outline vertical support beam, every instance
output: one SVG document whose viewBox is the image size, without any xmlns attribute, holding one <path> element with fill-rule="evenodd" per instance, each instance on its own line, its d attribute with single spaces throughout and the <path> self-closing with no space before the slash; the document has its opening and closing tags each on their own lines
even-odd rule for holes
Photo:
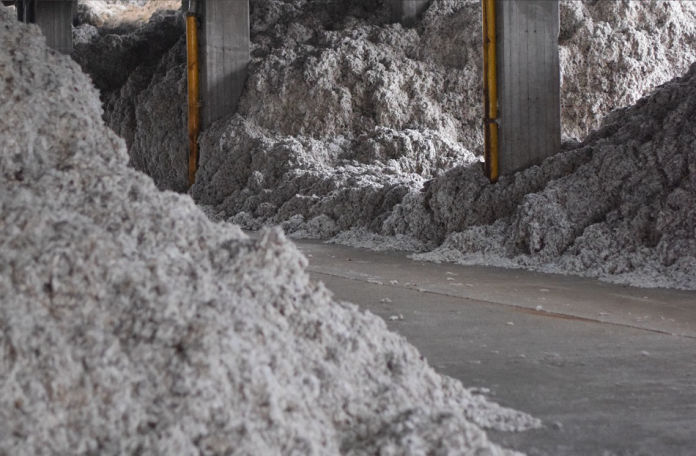
<svg viewBox="0 0 696 456">
<path fill-rule="evenodd" d="M 430 1 L 431 0 L 390 0 L 390 5 L 392 13 L 392 19 L 397 22 L 400 22 L 405 25 L 410 25 L 414 23 L 417 18 L 427 7 Z"/>
<path fill-rule="evenodd" d="M 18 20 L 25 23 L 35 23 L 35 9 L 37 0 L 18 0 L 15 4 Z"/>
<path fill-rule="evenodd" d="M 217 120 L 235 112 L 247 77 L 247 72 L 250 56 L 249 0 L 206 0 L 200 3 L 202 11 L 200 64 L 201 62 L 201 93 L 202 99 L 201 128 L 205 129 Z"/>
<path fill-rule="evenodd" d="M 483 82 L 484 104 L 484 134 L 485 142 L 484 147 L 485 171 L 491 182 L 496 182 L 499 176 L 499 143 L 498 118 L 498 110 L 497 51 L 496 4 L 496 0 L 482 0 L 483 46 L 483 67 L 484 75 Z"/>
<path fill-rule="evenodd" d="M 500 174 L 508 174 L 539 163 L 560 150 L 561 135 L 560 120 L 560 71 L 558 41 L 560 26 L 559 5 L 557 0 L 531 0 L 519 1 L 495 0 L 496 14 L 495 24 L 497 31 L 498 115 L 499 143 L 498 162 Z"/>
<path fill-rule="evenodd" d="M 199 61 L 198 57 L 199 53 L 198 36 L 198 22 L 194 11 L 188 11 L 186 18 L 187 69 L 188 97 L 188 130 L 189 146 L 188 169 L 188 179 L 189 187 L 195 183 L 195 177 L 198 165 L 198 138 L 200 127 L 199 88 Z"/>
<path fill-rule="evenodd" d="M 33 12 L 34 16 L 33 20 L 40 28 L 46 38 L 47 45 L 52 48 L 64 54 L 71 54 L 73 45 L 72 40 L 72 25 L 74 10 L 73 0 L 38 0 L 35 4 Z M 24 11 L 31 11 L 30 8 Z"/>
</svg>

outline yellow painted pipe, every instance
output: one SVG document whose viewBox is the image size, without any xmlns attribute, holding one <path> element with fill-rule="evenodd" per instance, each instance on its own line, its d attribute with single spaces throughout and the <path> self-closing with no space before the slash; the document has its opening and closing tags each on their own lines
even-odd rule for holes
<svg viewBox="0 0 696 456">
<path fill-rule="evenodd" d="M 498 126 L 497 122 L 498 112 L 497 69 L 496 13 L 495 0 L 482 0 L 483 29 L 484 85 L 484 105 L 485 154 L 486 174 L 492 182 L 497 182 L 499 175 L 499 153 Z"/>
<path fill-rule="evenodd" d="M 198 36 L 198 29 L 197 20 L 194 14 L 188 13 L 186 20 L 187 52 L 188 99 L 188 126 L 189 148 L 188 173 L 188 182 L 190 187 L 194 184 L 198 163 L 198 137 L 200 129 L 199 88 Z"/>
</svg>

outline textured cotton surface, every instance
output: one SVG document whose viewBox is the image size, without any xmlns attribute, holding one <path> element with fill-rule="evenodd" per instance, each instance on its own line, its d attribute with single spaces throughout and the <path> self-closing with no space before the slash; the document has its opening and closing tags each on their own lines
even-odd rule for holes
<svg viewBox="0 0 696 456">
<path fill-rule="evenodd" d="M 687 71 L 696 54 L 696 3 L 671 1 L 561 1 L 562 128 L 567 139 L 562 155 L 491 186 L 481 173 L 481 34 L 480 1 L 434 0 L 413 29 L 389 22 L 387 8 L 379 2 L 354 0 L 339 3 L 302 0 L 251 0 L 252 62 L 238 114 L 215 124 L 202 134 L 200 168 L 191 194 L 214 220 L 229 220 L 251 229 L 277 224 L 293 236 L 319 238 L 353 245 L 423 251 L 443 247 L 424 258 L 510 266 L 580 274 L 639 285 L 696 288 L 693 211 L 690 125 L 683 105 L 651 97 L 658 108 L 637 107 L 615 113 L 609 122 L 615 127 L 584 139 L 612 109 L 625 107 L 650 94 L 655 87 Z M 128 141 L 132 165 L 152 175 L 159 187 L 185 191 L 186 165 L 184 57 L 181 25 L 174 25 L 156 58 L 148 59 L 127 78 L 105 89 L 108 124 Z M 108 56 L 111 43 L 143 43 L 159 22 L 177 24 L 175 13 L 157 17 L 147 27 L 127 35 L 105 34 L 77 53 L 96 51 Z M 85 64 L 88 71 L 97 75 L 102 65 Z M 613 135 L 620 127 L 635 134 Z M 581 148 L 572 138 L 585 141 Z"/>
<path fill-rule="evenodd" d="M 481 31 L 479 0 L 434 0 L 414 29 L 390 23 L 388 9 L 371 0 L 332 2 L 301 0 L 251 0 L 252 61 L 249 81 L 241 101 L 240 116 L 267 131 L 267 141 L 278 142 L 276 135 L 295 138 L 309 137 L 321 141 L 327 157 L 340 138 L 364 138 L 359 145 L 342 145 L 348 151 L 340 158 L 389 167 L 397 174 L 414 173 L 425 175 L 449 163 L 424 164 L 433 160 L 421 146 L 394 153 L 356 154 L 352 151 L 372 139 L 382 146 L 384 129 L 389 129 L 391 149 L 402 149 L 406 131 L 413 130 L 457 143 L 458 148 L 445 147 L 443 153 L 469 161 L 468 153 L 481 154 Z M 693 2 L 631 1 L 561 1 L 561 48 L 563 126 L 564 134 L 582 139 L 610 110 L 632 104 L 656 86 L 684 73 L 696 55 L 696 6 Z M 185 131 L 185 91 L 185 64 L 182 22 L 158 15 L 141 30 L 105 28 L 90 46 L 76 46 L 75 56 L 90 75 L 97 75 L 97 88 L 119 99 L 117 103 L 105 100 L 107 123 L 127 140 L 136 167 L 153 176 L 160 187 L 182 191 L 182 176 L 176 175 L 180 163 L 185 161 L 186 135 L 159 146 L 164 136 L 159 131 Z M 139 62 L 139 67 L 128 64 L 117 72 L 113 62 Z M 176 42 L 176 59 L 162 54 Z M 103 74 L 118 75 L 122 80 L 112 79 L 103 84 Z M 138 122 L 149 117 L 161 118 L 161 123 Z M 234 134 L 240 127 L 234 122 L 228 128 Z M 161 112 L 163 104 L 171 105 L 166 116 Z M 228 152 L 221 146 L 208 154 Z M 392 157 L 402 165 L 393 168 Z"/>
<path fill-rule="evenodd" d="M 150 175 L 161 188 L 184 192 L 188 186 L 186 113 L 185 44 L 183 18 L 176 12 L 166 10 L 155 13 L 152 19 L 143 26 L 134 28 L 133 24 L 116 29 L 104 27 L 98 29 L 87 23 L 74 29 L 74 46 L 73 57 L 90 76 L 98 89 L 106 112 L 105 119 L 110 127 L 125 140 L 128 147 L 131 166 Z"/>
<path fill-rule="evenodd" d="M 640 286 L 696 289 L 696 116 L 696 64 L 686 75 L 660 87 L 654 94 L 639 101 L 635 106 L 617 111 L 607 118 L 603 128 L 589 136 L 584 143 L 514 176 L 501 179 L 496 185 L 487 184 L 475 168 L 459 168 L 431 182 L 425 192 L 398 209 L 403 216 L 395 215 L 390 221 L 396 230 L 412 230 L 408 220 L 414 220 L 413 226 L 437 226 L 441 233 L 450 233 L 443 246 L 418 258 L 530 268 L 554 272 L 570 272 Z"/>
<path fill-rule="evenodd" d="M 696 3 L 688 1 L 635 0 L 631 1 L 561 0 L 561 33 L 559 38 L 562 79 L 562 120 L 564 133 L 579 139 L 584 138 L 590 131 L 599 127 L 604 116 L 614 109 L 632 105 L 657 86 L 685 73 L 696 58 Z"/>
<path fill-rule="evenodd" d="M 178 9 L 181 5 L 181 0 L 77 0 L 76 22 L 81 26 L 87 24 L 99 27 L 104 27 L 112 29 L 128 29 L 148 21 L 152 14 L 158 10 L 165 9 Z"/>
<path fill-rule="evenodd" d="M 36 27 L 19 25 L 6 8 L 0 7 L 0 332 L 0 453 L 16 455 L 53 454 L 316 454 L 509 454 L 490 442 L 479 426 L 518 431 L 540 424 L 528 415 L 499 407 L 471 393 L 454 380 L 437 375 L 404 339 L 388 331 L 383 321 L 346 303 L 336 303 L 322 286 L 309 282 L 303 256 L 277 231 L 267 231 L 257 240 L 250 240 L 234 225 L 212 223 L 187 196 L 157 190 L 150 178 L 128 167 L 124 142 L 103 125 L 97 93 L 75 63 L 45 47 Z"/>
</svg>

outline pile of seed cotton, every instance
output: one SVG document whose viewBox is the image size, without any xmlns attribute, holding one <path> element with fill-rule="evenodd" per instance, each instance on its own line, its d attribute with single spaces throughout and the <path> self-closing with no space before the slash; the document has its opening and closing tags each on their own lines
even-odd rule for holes
<svg viewBox="0 0 696 456">
<path fill-rule="evenodd" d="M 128 167 L 125 143 L 102 123 L 100 100 L 88 79 L 70 59 L 47 48 L 36 26 L 19 25 L 6 7 L 0 6 L 0 243 L 0 453 L 18 455 L 45 454 L 389 454 L 510 454 L 489 441 L 481 427 L 510 431 L 539 426 L 537 419 L 499 406 L 465 390 L 459 382 L 436 374 L 403 338 L 388 331 L 383 321 L 349 304 L 334 301 L 327 290 L 307 278 L 305 258 L 276 230 L 265 231 L 257 241 L 249 239 L 234 225 L 211 222 L 187 196 L 157 190 L 150 178 Z"/>
<path fill-rule="evenodd" d="M 680 209 L 677 223 L 657 222 L 676 181 L 689 177 L 688 131 L 664 132 L 660 114 L 642 109 L 641 116 L 659 116 L 643 125 L 634 115 L 638 108 L 614 112 L 611 123 L 664 138 L 641 142 L 642 150 L 605 163 L 601 159 L 610 130 L 591 136 L 581 145 L 567 140 L 562 155 L 491 186 L 481 174 L 481 31 L 479 0 L 434 0 L 413 29 L 389 22 L 388 8 L 379 2 L 352 0 L 338 4 L 305 0 L 251 0 L 252 63 L 238 113 L 215 124 L 202 134 L 200 168 L 191 195 L 214 220 L 229 220 L 251 230 L 278 224 L 291 236 L 326 239 L 357 246 L 427 251 L 442 247 L 426 258 L 529 268 L 579 274 L 639 285 L 696 288 L 693 242 L 696 238 L 688 209 Z M 628 106 L 658 86 L 684 73 L 696 58 L 696 4 L 692 2 L 634 1 L 617 2 L 561 1 L 560 50 L 562 77 L 562 122 L 565 137 L 583 139 L 611 110 Z M 109 65 L 81 57 L 90 53 L 130 55 L 145 42 L 167 42 L 148 58 L 141 57 L 128 78 L 101 86 L 108 124 L 127 141 L 131 165 L 151 175 L 159 188 L 186 191 L 185 64 L 181 24 L 176 13 L 167 13 L 130 35 L 104 34 L 75 52 L 88 74 L 101 74 Z M 680 163 L 678 177 L 658 179 L 673 162 Z M 159 23 L 171 24 L 165 40 L 151 40 L 153 30 L 165 30 Z M 537 195 L 553 184 L 559 196 L 551 199 Z M 657 147 L 665 147 L 660 160 L 649 159 Z M 684 202 L 694 197 L 687 186 Z M 662 110 L 679 108 L 662 102 Z"/>
<path fill-rule="evenodd" d="M 77 0 L 76 21 L 78 27 L 86 25 L 94 27 L 104 27 L 110 29 L 131 29 L 148 21 L 154 12 L 161 9 L 178 9 L 181 5 L 181 0 Z"/>
<path fill-rule="evenodd" d="M 437 250 L 417 256 L 421 259 L 527 268 L 551 272 L 572 273 L 638 286 L 696 289 L 696 107 L 696 68 L 695 64 L 686 75 L 662 86 L 634 106 L 616 111 L 607 118 L 602 128 L 588 137 L 582 144 L 515 175 L 503 178 L 495 185 L 487 184 L 477 169 L 470 167 L 456 168 L 441 178 L 431 181 L 425 190 L 397 209 L 385 225 L 395 232 L 403 233 L 425 226 L 437 228 L 425 235 L 448 237 Z"/>
</svg>

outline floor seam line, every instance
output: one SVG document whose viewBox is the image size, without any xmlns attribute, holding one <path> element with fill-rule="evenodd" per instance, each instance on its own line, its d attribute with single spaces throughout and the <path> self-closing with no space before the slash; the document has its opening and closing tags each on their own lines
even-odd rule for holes
<svg viewBox="0 0 696 456">
<path fill-rule="evenodd" d="M 691 339 L 696 339 L 696 336 L 685 334 L 677 334 L 667 331 L 622 323 L 610 322 L 568 314 L 556 312 L 540 311 L 527 307 L 512 304 L 477 298 L 456 295 L 430 290 L 412 288 L 383 283 L 379 284 L 369 280 L 364 280 L 359 278 L 349 277 L 333 273 L 323 272 L 307 268 L 309 273 L 369 284 L 405 290 L 411 290 L 420 293 L 425 293 L 452 298 L 479 302 L 513 309 L 530 313 L 534 315 L 543 316 L 551 318 L 563 318 L 604 325 L 608 325 L 627 328 L 676 337 L 681 337 Z"/>
</svg>

